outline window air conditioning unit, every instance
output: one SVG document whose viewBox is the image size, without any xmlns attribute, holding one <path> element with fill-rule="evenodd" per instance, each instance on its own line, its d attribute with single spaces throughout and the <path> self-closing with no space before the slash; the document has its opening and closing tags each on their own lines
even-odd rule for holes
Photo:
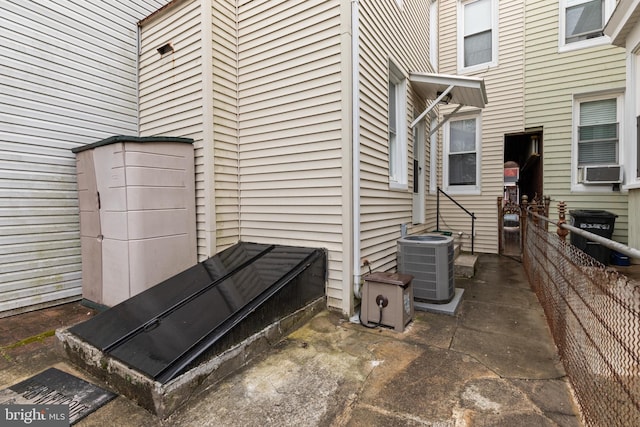
<svg viewBox="0 0 640 427">
<path fill-rule="evenodd" d="M 610 184 L 621 183 L 623 178 L 623 168 L 620 164 L 615 166 L 584 166 L 583 171 L 583 184 Z"/>
</svg>

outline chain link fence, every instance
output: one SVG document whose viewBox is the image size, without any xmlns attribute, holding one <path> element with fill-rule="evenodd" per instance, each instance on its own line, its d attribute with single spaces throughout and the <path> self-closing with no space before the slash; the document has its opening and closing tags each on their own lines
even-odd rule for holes
<svg viewBox="0 0 640 427">
<path fill-rule="evenodd" d="M 640 284 L 605 266 L 566 241 L 559 234 L 566 236 L 566 231 L 559 227 L 559 233 L 547 231 L 549 220 L 542 215 L 524 215 L 523 263 L 527 276 L 543 307 L 553 336 L 582 412 L 584 423 L 588 426 L 640 426 Z"/>
</svg>

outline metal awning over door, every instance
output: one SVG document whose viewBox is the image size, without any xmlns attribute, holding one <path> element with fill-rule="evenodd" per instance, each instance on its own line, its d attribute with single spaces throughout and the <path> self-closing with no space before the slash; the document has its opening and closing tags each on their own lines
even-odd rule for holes
<svg viewBox="0 0 640 427">
<path fill-rule="evenodd" d="M 488 102 L 484 80 L 479 78 L 429 73 L 410 73 L 409 80 L 413 88 L 420 97 L 427 100 L 434 100 L 410 125 L 413 127 L 432 111 L 435 106 L 442 101 L 448 104 L 457 104 L 456 108 L 451 114 L 456 113 L 461 107 L 468 106 L 483 109 Z M 448 117 L 439 124 L 438 128 L 447 121 Z M 432 133 L 438 129 L 432 129 Z"/>
</svg>

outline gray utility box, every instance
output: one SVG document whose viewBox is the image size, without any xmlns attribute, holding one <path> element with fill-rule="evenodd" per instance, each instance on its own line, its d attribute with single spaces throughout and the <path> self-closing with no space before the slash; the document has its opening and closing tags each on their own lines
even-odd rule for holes
<svg viewBox="0 0 640 427">
<path fill-rule="evenodd" d="M 123 301 L 196 264 L 196 230 L 194 162 L 193 140 L 187 138 L 114 136 L 85 146 L 75 148 L 79 197 L 82 264 L 82 297 L 97 304 L 111 306 Z"/>
<path fill-rule="evenodd" d="M 454 276 L 454 243 L 452 237 L 439 234 L 426 234 L 420 235 L 407 236 L 398 240 L 398 272 L 413 275 L 413 290 L 416 301 L 430 303 L 444 304 L 450 302 L 455 295 Z"/>
<path fill-rule="evenodd" d="M 363 276 L 364 282 L 361 305 L 361 318 L 362 322 L 372 325 L 378 324 L 393 327 L 395 331 L 402 332 L 404 328 L 413 318 L 414 312 L 413 299 L 412 276 L 405 274 L 382 272 L 376 272 Z M 380 310 L 378 300 L 383 301 L 384 307 Z"/>
</svg>

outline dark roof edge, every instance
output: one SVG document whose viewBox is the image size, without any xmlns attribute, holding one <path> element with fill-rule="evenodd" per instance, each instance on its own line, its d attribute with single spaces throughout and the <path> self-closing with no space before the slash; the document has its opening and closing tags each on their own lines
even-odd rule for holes
<svg viewBox="0 0 640 427">
<path fill-rule="evenodd" d="M 193 144 L 194 140 L 190 138 L 163 136 L 157 136 L 141 137 L 121 135 L 117 135 L 93 143 L 74 148 L 70 151 L 77 153 L 98 147 L 121 142 L 149 143 L 156 142 L 187 143 Z"/>
</svg>

